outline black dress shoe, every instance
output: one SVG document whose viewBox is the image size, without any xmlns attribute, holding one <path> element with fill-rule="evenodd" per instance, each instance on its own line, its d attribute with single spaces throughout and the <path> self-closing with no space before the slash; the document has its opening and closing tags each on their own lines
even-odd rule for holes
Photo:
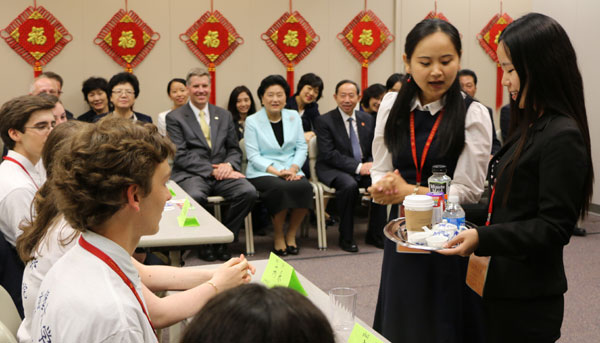
<svg viewBox="0 0 600 343">
<path fill-rule="evenodd" d="M 287 253 L 293 255 L 298 255 L 299 253 L 299 248 L 297 246 L 293 246 L 289 245 L 291 246 L 287 246 Z"/>
<path fill-rule="evenodd" d="M 287 256 L 288 254 L 287 249 L 279 250 L 278 250 L 274 248 L 273 247 L 272 252 L 279 256 Z"/>
<path fill-rule="evenodd" d="M 216 256 L 219 260 L 223 261 L 227 261 L 231 258 L 231 254 L 229 252 L 226 244 L 218 244 L 220 245 L 216 245 Z"/>
<path fill-rule="evenodd" d="M 332 226 L 337 224 L 339 222 L 332 216 L 330 216 L 330 217 L 326 219 L 326 226 Z"/>
<path fill-rule="evenodd" d="M 210 262 L 215 261 L 217 258 L 213 249 L 211 245 L 201 245 L 198 250 L 199 257 L 205 261 Z"/>
<path fill-rule="evenodd" d="M 576 227 L 575 228 L 573 234 L 573 235 L 578 236 L 586 236 L 587 233 L 585 229 L 584 228 Z"/>
<path fill-rule="evenodd" d="M 375 238 L 368 236 L 367 236 L 365 240 L 365 243 L 371 245 L 372 245 L 380 249 L 383 249 L 384 247 L 384 242 L 382 238 Z"/>
<path fill-rule="evenodd" d="M 358 247 L 354 241 L 351 241 L 341 240 L 339 243 L 340 248 L 345 251 L 350 252 L 357 252 L 359 251 Z"/>
</svg>

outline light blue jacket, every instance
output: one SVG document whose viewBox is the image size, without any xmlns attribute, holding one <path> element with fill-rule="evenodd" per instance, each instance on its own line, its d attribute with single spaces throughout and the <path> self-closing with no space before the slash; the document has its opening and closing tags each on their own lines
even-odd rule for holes
<svg viewBox="0 0 600 343">
<path fill-rule="evenodd" d="M 245 125 L 244 139 L 248 162 L 246 173 L 247 178 L 254 178 L 264 176 L 276 176 L 265 171 L 271 165 L 278 170 L 287 169 L 293 164 L 301 168 L 305 161 L 307 156 L 307 145 L 305 141 L 301 117 L 295 110 L 282 109 L 282 117 L 284 137 L 284 144 L 280 146 L 275 136 L 266 112 L 264 108 L 256 113 L 247 117 Z M 300 169 L 297 175 L 304 175 Z"/>
</svg>

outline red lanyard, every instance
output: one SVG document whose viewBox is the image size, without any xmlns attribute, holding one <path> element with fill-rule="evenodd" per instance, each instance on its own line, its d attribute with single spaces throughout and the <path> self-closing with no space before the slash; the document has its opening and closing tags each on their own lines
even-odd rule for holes
<svg viewBox="0 0 600 343">
<path fill-rule="evenodd" d="M 431 130 L 422 152 L 420 168 L 417 159 L 416 144 L 415 131 L 415 127 L 414 110 L 410 115 L 410 133 L 412 154 L 414 163 L 416 170 L 416 182 L 418 187 L 421 182 L 422 171 L 430 146 L 439 126 L 445 110 L 442 109 Z"/>
<path fill-rule="evenodd" d="M 39 188 L 37 184 L 33 178 L 27 170 L 20 162 L 13 158 L 8 156 L 4 156 L 3 159 L 14 163 L 16 164 L 23 169 L 28 176 L 29 176 L 36 188 L 37 189 L 39 190 Z"/>
<path fill-rule="evenodd" d="M 490 225 L 493 207 L 493 203 L 495 195 L 496 185 L 495 183 L 493 184 L 491 193 L 487 216 L 486 223 L 485 225 L 488 226 Z"/>
<path fill-rule="evenodd" d="M 116 263 L 107 255 L 99 249 L 85 240 L 81 235 L 78 243 L 82 246 L 81 247 L 88 251 L 100 259 L 108 265 L 113 271 L 119 275 L 124 282 L 129 288 L 135 296 L 140 305 L 152 328 L 156 336 L 157 335 L 153 325 L 146 310 L 140 297 L 131 281 L 124 273 Z"/>
</svg>

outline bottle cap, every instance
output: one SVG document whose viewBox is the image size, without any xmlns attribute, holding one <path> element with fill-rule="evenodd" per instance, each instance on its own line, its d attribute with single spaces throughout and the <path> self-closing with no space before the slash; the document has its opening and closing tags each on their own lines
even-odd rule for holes
<svg viewBox="0 0 600 343">
<path fill-rule="evenodd" d="M 433 173 L 440 172 L 446 173 L 447 171 L 447 169 L 445 165 L 435 165 L 432 167 L 432 171 Z"/>
<path fill-rule="evenodd" d="M 450 195 L 449 194 L 448 199 L 449 202 L 458 204 L 459 203 L 459 199 L 458 195 Z"/>
</svg>

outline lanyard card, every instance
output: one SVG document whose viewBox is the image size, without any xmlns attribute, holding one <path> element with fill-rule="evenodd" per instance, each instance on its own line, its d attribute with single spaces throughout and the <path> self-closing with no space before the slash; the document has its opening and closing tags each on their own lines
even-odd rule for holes
<svg viewBox="0 0 600 343">
<path fill-rule="evenodd" d="M 293 289 L 306 296 L 308 296 L 301 284 L 297 276 L 293 267 L 273 253 L 271 251 L 270 257 L 262 277 L 261 280 L 267 287 L 271 288 L 276 286 L 287 287 Z"/>
</svg>

